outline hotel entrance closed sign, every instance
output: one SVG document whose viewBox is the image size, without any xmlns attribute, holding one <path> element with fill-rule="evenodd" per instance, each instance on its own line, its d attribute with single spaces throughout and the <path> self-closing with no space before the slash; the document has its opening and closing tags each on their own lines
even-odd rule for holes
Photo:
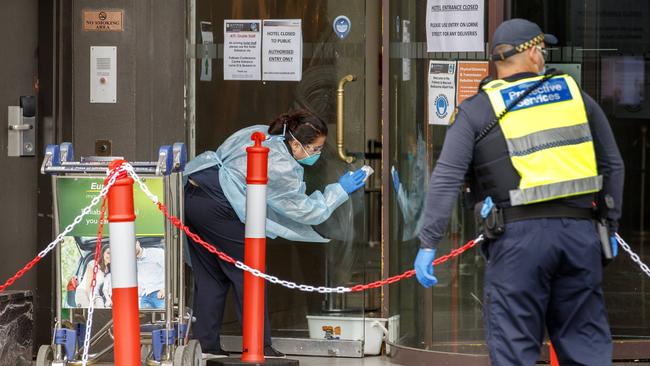
<svg viewBox="0 0 650 366">
<path fill-rule="evenodd" d="M 119 32 L 123 31 L 123 10 L 112 11 L 104 10 L 83 10 L 83 30 L 86 31 L 111 32 Z"/>
</svg>

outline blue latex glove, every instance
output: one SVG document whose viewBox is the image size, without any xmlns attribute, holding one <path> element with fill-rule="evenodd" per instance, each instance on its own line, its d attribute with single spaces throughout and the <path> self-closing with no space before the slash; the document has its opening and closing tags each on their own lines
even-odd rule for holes
<svg viewBox="0 0 650 366">
<path fill-rule="evenodd" d="M 417 255 L 414 263 L 414 267 L 416 272 L 416 277 L 418 281 L 423 287 L 428 288 L 437 284 L 438 280 L 434 275 L 434 269 L 432 263 L 435 257 L 435 249 L 420 249 Z"/>
<path fill-rule="evenodd" d="M 347 172 L 342 176 L 339 179 L 338 183 L 341 185 L 348 195 L 363 187 L 365 183 L 366 172 L 360 169 L 353 172 Z"/>
<path fill-rule="evenodd" d="M 397 171 L 393 165 L 391 168 L 391 173 L 393 185 L 396 192 L 399 192 L 400 182 L 399 175 Z"/>
<path fill-rule="evenodd" d="M 614 234 L 610 236 L 610 240 L 612 252 L 612 257 L 614 258 L 617 256 L 618 252 L 618 242 L 616 238 L 616 233 L 614 233 Z"/>
</svg>

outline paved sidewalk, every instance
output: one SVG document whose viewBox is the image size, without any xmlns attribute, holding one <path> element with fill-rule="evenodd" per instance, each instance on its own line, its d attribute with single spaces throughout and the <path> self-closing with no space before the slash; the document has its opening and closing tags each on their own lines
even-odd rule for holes
<svg viewBox="0 0 650 366">
<path fill-rule="evenodd" d="M 382 356 L 359 358 L 344 358 L 322 357 L 306 357 L 302 356 L 300 357 L 288 356 L 292 359 L 299 360 L 301 366 L 379 366 L 398 365 L 390 362 L 386 357 Z M 627 362 L 625 363 L 613 363 L 613 366 L 650 366 L 650 362 Z M 95 366 L 113 366 L 113 363 L 100 363 Z"/>
</svg>

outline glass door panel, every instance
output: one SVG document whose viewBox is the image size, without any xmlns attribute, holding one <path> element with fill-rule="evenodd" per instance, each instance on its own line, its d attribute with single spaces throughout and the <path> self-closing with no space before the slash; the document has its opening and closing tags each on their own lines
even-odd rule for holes
<svg viewBox="0 0 650 366">
<path fill-rule="evenodd" d="M 371 162 L 379 154 L 373 154 L 377 144 L 368 142 L 378 138 L 368 132 L 367 125 L 377 124 L 371 130 L 378 129 L 379 121 L 366 121 L 368 107 L 366 103 L 366 57 L 367 3 L 362 0 L 239 0 L 221 1 L 195 0 L 196 43 L 201 43 L 201 22 L 210 22 L 216 49 L 211 80 L 202 81 L 200 76 L 203 59 L 193 60 L 196 71 L 193 77 L 195 96 L 195 150 L 197 154 L 217 147 L 233 132 L 254 124 L 267 124 L 274 116 L 294 108 L 305 108 L 315 113 L 328 123 L 329 135 L 321 158 L 313 167 L 305 167 L 305 179 L 309 193 L 314 190 L 323 190 L 326 185 L 337 181 L 341 175 Z M 364 191 L 357 192 L 324 223 L 316 227 L 317 231 L 331 240 L 328 244 L 292 242 L 283 239 L 267 240 L 267 273 L 301 284 L 320 286 L 350 286 L 377 279 L 380 272 L 378 234 L 379 226 L 370 223 L 369 207 L 373 206 L 375 181 L 370 180 Z M 300 19 L 302 23 L 302 77 L 300 81 L 224 80 L 223 65 L 224 19 Z M 270 284 L 267 288 L 273 337 L 309 337 L 307 316 L 343 316 L 361 318 L 368 312 L 379 308 L 378 291 L 358 294 L 328 295 L 301 292 Z M 344 154 L 354 157 L 354 162 L 348 163 L 341 159 L 337 147 L 337 107 L 338 99 L 344 100 L 343 119 Z M 332 26 L 334 19 L 341 15 L 347 16 L 351 24 L 350 31 L 345 38 L 338 37 Z M 240 326 L 232 309 L 228 309 L 224 326 L 224 334 L 240 334 Z M 345 83 L 342 98 L 337 98 L 338 83 L 347 75 L 353 75 L 355 80 Z M 335 332 L 316 336 L 338 338 Z M 228 301 L 228 306 L 232 308 L 234 301 Z"/>
<path fill-rule="evenodd" d="M 485 1 L 487 15 L 489 5 L 506 6 L 507 18 L 528 18 L 559 38 L 559 45 L 549 47 L 549 66 L 560 69 L 574 77 L 585 91 L 600 104 L 609 120 L 626 166 L 625 187 L 620 233 L 645 263 L 650 262 L 648 247 L 650 209 L 647 179 L 648 127 L 650 119 L 650 71 L 649 2 L 604 0 L 567 2 L 558 0 Z M 391 188 L 390 205 L 390 273 L 395 274 L 411 269 L 419 243 L 412 232 L 421 215 L 421 206 L 430 174 L 439 155 L 445 133 L 445 127 L 426 125 L 427 66 L 428 60 L 487 60 L 485 53 L 427 53 L 425 32 L 425 1 L 389 1 L 388 17 L 390 27 L 384 35 L 390 38 L 389 77 L 387 91 L 389 95 L 390 163 L 399 174 L 404 190 L 400 193 Z M 482 295 L 484 264 L 477 248 L 463 254 L 459 259 L 443 265 L 436 271 L 440 284 L 431 290 L 424 290 L 414 281 L 401 282 L 390 288 L 390 315 L 400 315 L 400 332 L 394 344 L 405 347 L 486 356 L 482 314 Z M 603 288 L 612 334 L 615 340 L 614 355 L 615 359 L 648 358 L 648 335 L 650 324 L 650 281 L 630 259 L 627 253 L 619 251 L 619 256 L 604 272 Z M 462 196 L 452 215 L 448 234 L 440 245 L 439 253 L 444 254 L 473 238 L 477 232 L 472 213 L 462 207 Z"/>
<path fill-rule="evenodd" d="M 390 204 L 390 267 L 392 276 L 413 268 L 413 261 L 420 244 L 417 235 L 422 224 L 422 212 L 430 175 L 442 148 L 447 126 L 429 125 L 427 121 L 427 71 L 429 60 L 454 61 L 486 61 L 485 52 L 426 53 L 426 1 L 390 1 L 388 13 L 390 29 L 384 35 L 390 37 L 389 75 L 390 111 L 390 167 L 398 173 L 402 186 L 399 190 L 391 189 Z M 427 350 L 462 354 L 487 355 L 483 332 L 482 303 L 482 292 L 484 263 L 477 249 L 473 249 L 435 269 L 440 284 L 431 289 L 425 290 L 414 280 L 400 282 L 390 289 L 390 315 L 400 315 L 400 334 L 394 338 L 396 345 Z M 440 255 L 448 253 L 475 237 L 475 227 L 471 212 L 463 207 L 461 198 L 451 216 L 448 233 L 438 248 Z M 487 15 L 488 4 L 486 0 L 485 7 Z"/>
</svg>

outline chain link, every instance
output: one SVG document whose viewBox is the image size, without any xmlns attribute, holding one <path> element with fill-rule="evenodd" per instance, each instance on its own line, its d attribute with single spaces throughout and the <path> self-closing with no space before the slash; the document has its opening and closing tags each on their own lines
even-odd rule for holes
<svg viewBox="0 0 650 366">
<path fill-rule="evenodd" d="M 149 190 L 144 181 L 135 171 L 131 165 L 126 162 L 123 166 L 125 170 L 134 180 L 139 186 L 142 191 L 154 204 L 159 205 L 159 198 Z"/>
<path fill-rule="evenodd" d="M 90 294 L 91 294 L 88 308 L 88 312 L 85 332 L 84 337 L 82 359 L 82 366 L 86 366 L 87 365 L 91 331 L 92 331 L 94 307 L 94 302 L 98 295 L 95 295 L 96 277 L 98 270 L 101 251 L 101 245 L 103 233 L 105 213 L 106 213 L 106 197 L 103 197 L 98 224 L 98 231 L 95 251 L 93 273 L 90 290 Z M 119 175 L 119 168 L 118 173 L 113 175 L 111 178 L 114 183 L 116 177 Z"/>
<path fill-rule="evenodd" d="M 0 286 L 0 293 L 13 284 L 16 280 L 20 278 L 58 245 L 82 220 L 86 215 L 90 214 L 93 207 L 97 205 L 102 198 L 106 196 L 110 187 L 114 184 L 119 174 L 125 169 L 120 168 L 115 171 L 99 194 L 92 199 L 90 204 L 82 209 L 80 214 L 51 242 L 35 257 L 12 277 L 6 281 L 3 285 Z"/>
<path fill-rule="evenodd" d="M 616 233 L 616 237 L 617 241 L 621 246 L 630 256 L 633 261 L 638 264 L 641 269 L 646 275 L 650 277 L 650 269 L 647 265 L 642 262 L 640 258 L 630 247 L 623 239 L 623 238 Z"/>
<path fill-rule="evenodd" d="M 274 284 L 278 284 L 289 289 L 297 289 L 304 292 L 333 293 L 343 293 L 350 292 L 353 290 L 348 287 L 341 287 L 331 288 L 322 286 L 318 287 L 311 286 L 309 285 L 299 284 L 290 281 L 282 280 L 276 277 L 262 272 L 247 265 L 240 261 L 236 261 L 234 264 L 237 268 L 248 272 L 255 276 L 268 281 Z"/>
</svg>

